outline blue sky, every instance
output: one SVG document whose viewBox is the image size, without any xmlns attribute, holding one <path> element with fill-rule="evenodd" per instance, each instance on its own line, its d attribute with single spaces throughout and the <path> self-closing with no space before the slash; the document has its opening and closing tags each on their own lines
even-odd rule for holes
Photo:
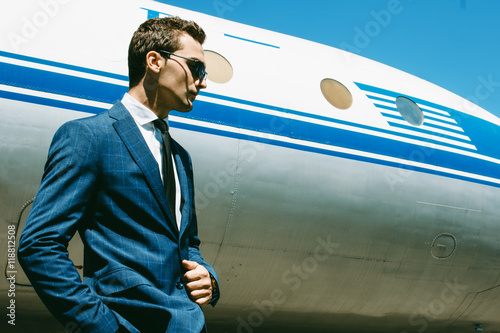
<svg viewBox="0 0 500 333">
<path fill-rule="evenodd" d="M 360 55 L 386 64 L 427 80 L 470 100 L 494 114 L 500 117 L 500 21 L 498 17 L 500 10 L 500 1 L 496 0 L 287 0 L 160 0 L 165 3 L 246 24 L 310 40 L 331 46 L 350 50 Z"/>
</svg>

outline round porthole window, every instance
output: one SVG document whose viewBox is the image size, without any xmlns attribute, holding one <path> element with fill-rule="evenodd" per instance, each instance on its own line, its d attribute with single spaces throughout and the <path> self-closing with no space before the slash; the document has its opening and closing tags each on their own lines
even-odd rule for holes
<svg viewBox="0 0 500 333">
<path fill-rule="evenodd" d="M 210 50 L 205 50 L 204 54 L 206 65 L 206 70 L 208 74 L 208 79 L 216 83 L 226 83 L 232 79 L 233 73 L 233 69 L 231 65 L 227 59 L 218 53 Z"/>
<path fill-rule="evenodd" d="M 339 109 L 348 109 L 352 104 L 353 100 L 352 96 L 350 92 L 343 84 L 336 80 L 330 78 L 326 78 L 321 81 L 320 86 L 323 95 L 328 102 L 333 106 Z"/>
<path fill-rule="evenodd" d="M 400 96 L 396 98 L 396 105 L 397 109 L 401 115 L 406 121 L 412 125 L 417 126 L 421 126 L 424 121 L 424 116 L 422 111 L 418 105 L 410 99 L 406 97 Z"/>
</svg>

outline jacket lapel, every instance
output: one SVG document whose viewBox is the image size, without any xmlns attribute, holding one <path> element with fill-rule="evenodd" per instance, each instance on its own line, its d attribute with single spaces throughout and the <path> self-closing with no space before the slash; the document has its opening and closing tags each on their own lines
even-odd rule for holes
<svg viewBox="0 0 500 333">
<path fill-rule="evenodd" d="M 171 229 L 178 235 L 178 229 L 168 205 L 167 199 L 159 171 L 158 164 L 151 153 L 138 127 L 133 118 L 125 107 L 121 102 L 117 102 L 109 111 L 109 116 L 117 120 L 113 125 L 124 144 L 134 160 L 142 171 L 153 194 L 160 206 L 167 222 Z"/>
</svg>

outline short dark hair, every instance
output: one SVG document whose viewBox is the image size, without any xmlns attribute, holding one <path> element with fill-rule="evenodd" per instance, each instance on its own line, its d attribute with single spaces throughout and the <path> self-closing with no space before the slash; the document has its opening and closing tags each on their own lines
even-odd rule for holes
<svg viewBox="0 0 500 333">
<path fill-rule="evenodd" d="M 128 56 L 129 78 L 129 87 L 131 88 L 137 85 L 145 75 L 146 71 L 146 54 L 151 51 L 165 50 L 171 52 L 176 52 L 180 47 L 179 36 L 186 33 L 201 44 L 205 41 L 206 35 L 202 28 L 196 22 L 184 20 L 178 17 L 172 16 L 162 18 L 153 18 L 142 23 L 132 37 L 129 47 Z"/>
</svg>

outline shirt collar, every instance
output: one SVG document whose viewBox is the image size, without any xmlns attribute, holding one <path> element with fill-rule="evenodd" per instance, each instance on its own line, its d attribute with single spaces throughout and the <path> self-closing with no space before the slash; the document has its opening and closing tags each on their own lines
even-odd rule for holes
<svg viewBox="0 0 500 333">
<path fill-rule="evenodd" d="M 159 118 L 155 113 L 145 106 L 138 101 L 126 92 L 121 101 L 130 113 L 134 119 L 139 125 L 143 126 L 154 121 Z M 163 120 L 167 121 L 167 117 Z"/>
</svg>

